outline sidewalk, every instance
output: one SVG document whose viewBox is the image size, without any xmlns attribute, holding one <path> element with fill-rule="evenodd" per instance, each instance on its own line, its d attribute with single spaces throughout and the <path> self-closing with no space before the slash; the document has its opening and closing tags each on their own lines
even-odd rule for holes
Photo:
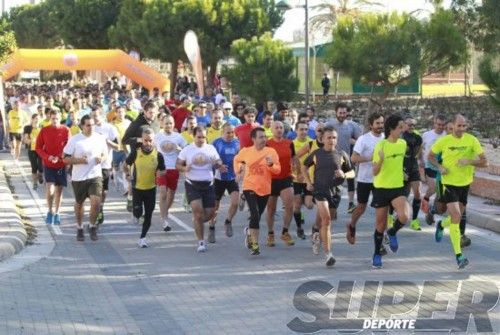
<svg viewBox="0 0 500 335">
<path fill-rule="evenodd" d="M 489 200 L 475 196 L 469 195 L 468 200 L 467 208 L 467 212 L 468 224 L 495 232 L 500 233 L 500 204 L 493 204 L 493 202 Z"/>
</svg>

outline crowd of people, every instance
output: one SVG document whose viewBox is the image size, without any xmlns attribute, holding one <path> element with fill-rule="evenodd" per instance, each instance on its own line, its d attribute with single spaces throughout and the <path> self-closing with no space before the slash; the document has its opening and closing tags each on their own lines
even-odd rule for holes
<svg viewBox="0 0 500 335">
<path fill-rule="evenodd" d="M 447 227 L 458 268 L 464 268 L 469 262 L 461 250 L 472 243 L 465 233 L 467 194 L 474 175 L 474 168 L 487 166 L 487 161 L 479 141 L 467 131 L 467 120 L 459 114 L 448 120 L 442 115 L 435 115 L 432 129 L 421 134 L 415 129 L 416 121 L 411 115 L 370 113 L 364 127 L 353 120 L 349 105 L 338 103 L 330 120 L 318 119 L 312 106 L 298 111 L 281 102 L 269 111 L 262 106 L 255 107 L 235 94 L 229 100 L 220 89 L 215 95 L 210 89 L 204 97 L 196 97 L 185 82 L 186 94 L 177 94 L 172 100 L 156 90 L 150 93 L 118 87 L 111 81 L 104 85 L 75 86 L 70 83 L 12 84 L 6 90 L 7 132 L 12 155 L 16 161 L 20 159 L 22 144 L 26 145 L 31 168 L 34 190 L 44 183 L 47 206 L 46 224 L 61 224 L 60 211 L 63 189 L 70 182 L 73 190 L 77 241 L 84 241 L 84 201 L 90 200 L 88 232 L 91 240 L 98 241 L 98 226 L 105 222 L 105 202 L 111 179 L 127 198 L 127 208 L 132 214 L 134 223 L 142 226 L 138 245 L 142 248 L 148 247 L 147 237 L 158 196 L 162 228 L 167 234 L 172 228 L 169 214 L 181 177 L 185 187 L 184 202 L 190 212 L 197 242 L 196 252 L 206 252 L 208 243 L 215 243 L 217 217 L 223 216 L 225 236 L 233 237 L 232 222 L 238 209 L 248 206 L 249 216 L 244 232 L 245 244 L 252 256 L 261 253 L 259 234 L 263 214 L 266 210 L 267 235 L 265 245 L 275 247 L 275 216 L 280 198 L 283 210 L 280 238 L 286 246 L 293 246 L 296 238 L 306 240 L 304 210 L 316 208 L 315 221 L 311 223 L 312 252 L 317 255 L 323 249 L 325 266 L 331 267 L 336 263 L 332 251 L 331 224 L 337 217 L 343 184 L 347 183 L 349 221 L 346 225 L 346 238 L 349 244 L 356 244 L 356 224 L 366 210 L 371 194 L 371 206 L 375 208 L 373 268 L 382 268 L 382 257 L 387 253 L 386 244 L 393 253 L 399 249 L 397 233 L 407 222 L 414 231 L 421 231 L 419 211 L 424 213 L 427 224 L 436 226 L 435 241 L 440 242 Z M 220 213 L 220 203 L 227 193 L 229 201 L 227 213 Z M 434 215 L 441 215 L 436 223 Z"/>
</svg>

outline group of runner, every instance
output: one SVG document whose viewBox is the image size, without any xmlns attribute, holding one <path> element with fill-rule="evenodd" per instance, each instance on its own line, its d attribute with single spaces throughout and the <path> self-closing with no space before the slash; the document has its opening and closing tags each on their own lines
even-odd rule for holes
<svg viewBox="0 0 500 335">
<path fill-rule="evenodd" d="M 160 215 L 163 231 L 171 231 L 169 211 L 182 173 L 185 187 L 185 200 L 190 207 L 197 243 L 197 252 L 206 252 L 208 243 L 215 243 L 215 227 L 222 198 L 227 192 L 230 204 L 224 219 L 225 236 L 233 236 L 232 222 L 238 209 L 248 205 L 249 215 L 244 234 L 245 244 L 252 255 L 260 255 L 259 236 L 261 217 L 266 209 L 267 236 L 266 246 L 275 247 L 275 215 L 280 197 L 283 209 L 280 238 L 288 247 L 296 244 L 291 232 L 291 222 L 296 221 L 296 237 L 305 240 L 303 206 L 310 210 L 316 205 L 316 216 L 311 235 L 313 254 L 319 254 L 322 245 L 327 267 L 336 264 L 332 252 L 331 225 L 341 200 L 341 188 L 345 181 L 348 187 L 348 211 L 352 218 L 346 225 L 346 240 L 355 245 L 357 222 L 366 210 L 371 193 L 376 215 L 372 264 L 374 268 L 382 268 L 382 256 L 387 253 L 384 243 L 385 238 L 392 253 L 399 249 L 397 233 L 407 222 L 416 231 L 421 230 L 418 212 L 423 210 L 427 224 L 433 224 L 435 213 L 444 217 L 436 223 L 435 241 L 441 242 L 445 228 L 449 227 L 451 243 L 458 267 L 463 269 L 469 262 L 460 249 L 472 243 L 465 233 L 467 194 L 474 175 L 474 168 L 487 166 L 487 162 L 479 141 L 467 132 L 467 122 L 463 116 L 457 115 L 447 122 L 442 115 L 435 116 L 433 129 L 421 135 L 415 130 L 416 120 L 409 115 L 371 113 L 367 118 L 367 132 L 350 118 L 350 108 L 342 102 L 336 106 L 334 118 L 325 122 L 316 121 L 312 107 L 297 116 L 285 103 L 278 103 L 276 112 L 266 112 L 238 102 L 200 98 L 196 103 L 184 95 L 171 103 L 157 98 L 141 104 L 142 111 L 135 118 L 129 117 L 134 94 L 129 92 L 129 100 L 110 108 L 97 101 L 86 112 L 69 111 L 70 123 L 61 124 L 61 111 L 52 106 L 42 106 L 47 116 L 34 112 L 28 125 L 17 100 L 8 114 L 8 126 L 14 158 L 18 158 L 19 129 L 23 129 L 32 168 L 34 189 L 44 180 L 48 210 L 46 224 L 61 224 L 60 210 L 62 190 L 67 184 L 69 172 L 74 195 L 78 242 L 85 239 L 82 219 L 85 199 L 90 198 L 89 233 L 92 240 L 98 240 L 98 225 L 104 222 L 104 206 L 111 176 L 129 197 L 128 207 L 136 224 L 143 223 L 138 246 L 148 248 L 147 233 L 151 226 L 158 187 Z M 423 198 L 420 193 L 423 170 L 427 187 Z M 353 203 L 355 189 L 357 193 L 357 204 Z M 411 207 L 408 201 L 411 192 L 412 198 Z M 430 200 L 435 191 L 434 204 Z"/>
</svg>

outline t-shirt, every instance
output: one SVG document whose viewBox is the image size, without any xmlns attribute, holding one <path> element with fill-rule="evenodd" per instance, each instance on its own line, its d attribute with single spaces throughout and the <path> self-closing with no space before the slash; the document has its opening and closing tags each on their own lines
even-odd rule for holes
<svg viewBox="0 0 500 335">
<path fill-rule="evenodd" d="M 408 172 L 418 167 L 417 158 L 418 153 L 422 144 L 422 139 L 420 135 L 414 132 L 403 132 L 402 137 L 407 144 L 407 150 L 405 155 L 404 166 L 406 171 Z"/>
<path fill-rule="evenodd" d="M 204 144 L 200 147 L 193 143 L 183 148 L 179 154 L 178 158 L 186 162 L 186 165 L 191 167 L 189 171 L 185 173 L 187 179 L 195 181 L 213 181 L 214 177 L 213 170 L 213 164 L 221 158 L 212 144 Z"/>
<path fill-rule="evenodd" d="M 149 152 L 143 151 L 142 148 L 138 148 L 130 153 L 126 160 L 127 165 L 132 165 L 132 187 L 139 190 L 149 190 L 156 187 L 156 171 L 163 171 L 165 168 L 163 157 L 155 148 Z"/>
<path fill-rule="evenodd" d="M 30 143 L 29 150 L 34 151 L 36 150 L 36 140 L 41 128 L 37 127 L 34 128 L 30 125 L 28 125 L 24 127 L 23 135 L 24 134 L 28 134 L 30 139 Z"/>
<path fill-rule="evenodd" d="M 96 132 L 89 136 L 85 136 L 83 133 L 79 133 L 70 139 L 63 151 L 65 155 L 73 156 L 73 157 L 78 158 L 87 157 L 87 164 L 74 164 L 72 170 L 72 181 L 82 181 L 98 177 L 102 177 L 102 168 L 101 164 L 96 162 L 96 158 L 100 157 L 108 153 L 108 147 L 105 138 Z"/>
<path fill-rule="evenodd" d="M 257 150 L 253 145 L 252 147 L 242 148 L 240 152 L 234 157 L 234 167 L 235 171 L 240 171 L 243 162 L 245 164 L 244 177 L 242 186 L 243 190 L 248 190 L 253 191 L 260 196 L 270 195 L 271 191 L 271 183 L 273 175 L 280 173 L 281 168 L 278 155 L 274 149 L 267 147 Z M 268 166 L 266 160 L 267 155 L 271 157 L 274 163 L 272 166 Z"/>
<path fill-rule="evenodd" d="M 476 157 L 484 152 L 482 147 L 477 138 L 470 134 L 464 133 L 462 137 L 458 138 L 450 134 L 440 138 L 432 145 L 431 150 L 434 154 L 442 154 L 442 166 L 447 169 L 447 173 L 442 175 L 441 179 L 444 185 L 461 186 L 466 186 L 472 183 L 475 169 L 475 167 L 471 165 L 463 166 L 462 167 L 458 166 L 458 160 L 463 159 L 476 159 Z"/>
<path fill-rule="evenodd" d="M 351 146 L 350 139 L 357 139 L 361 134 L 361 129 L 359 125 L 353 121 L 344 120 L 341 124 L 337 119 L 333 119 L 328 121 L 326 125 L 332 127 L 336 130 L 337 134 L 337 149 L 342 150 L 349 154 L 351 153 Z"/>
<path fill-rule="evenodd" d="M 70 132 L 72 136 L 73 136 L 81 132 L 81 130 L 79 126 L 74 124 L 70 127 Z"/>
<path fill-rule="evenodd" d="M 21 110 L 11 110 L 8 114 L 9 132 L 12 133 L 18 134 L 22 134 L 24 125 L 28 122 L 28 118 L 25 112 Z"/>
<path fill-rule="evenodd" d="M 227 181 L 234 180 L 236 176 L 234 170 L 233 164 L 235 155 L 240 151 L 240 147 L 238 139 L 234 139 L 230 141 L 227 141 L 222 138 L 217 138 L 213 143 L 213 145 L 217 151 L 224 165 L 226 165 L 228 169 L 228 172 L 221 173 L 218 169 L 215 173 L 215 178 L 221 180 Z"/>
<path fill-rule="evenodd" d="M 188 144 L 189 144 L 193 143 L 194 139 L 194 136 L 191 130 L 186 130 L 182 132 L 181 135 L 186 142 Z"/>
<path fill-rule="evenodd" d="M 170 134 L 166 134 L 163 130 L 155 135 L 154 141 L 156 148 L 163 156 L 164 161 L 166 169 L 175 169 L 175 166 L 179 151 L 187 145 L 187 143 L 183 137 L 177 132 L 173 132 Z"/>
<path fill-rule="evenodd" d="M 207 143 L 212 144 L 216 139 L 221 137 L 222 135 L 222 125 L 219 130 L 212 127 L 208 127 L 206 130 Z"/>
<path fill-rule="evenodd" d="M 182 126 L 185 119 L 191 115 L 191 111 L 188 109 L 183 107 L 179 107 L 172 112 L 172 116 L 174 119 L 174 124 L 175 128 L 179 131 L 181 131 Z"/>
<path fill-rule="evenodd" d="M 375 136 L 372 132 L 368 132 L 359 137 L 356 142 L 352 151 L 364 158 L 372 158 L 376 144 L 380 141 L 384 139 L 384 133 L 379 136 Z M 373 183 L 373 164 L 371 160 L 367 162 L 359 163 L 358 166 L 357 181 L 364 183 Z"/>
<path fill-rule="evenodd" d="M 119 136 L 117 128 L 110 124 L 103 121 L 100 125 L 95 124 L 94 129 L 96 133 L 100 134 L 107 140 L 118 143 L 118 136 Z M 103 169 L 111 169 L 112 165 L 113 149 L 111 146 L 108 146 L 108 154 L 107 158 L 101 165 Z"/>
<path fill-rule="evenodd" d="M 223 117 L 223 121 L 232 125 L 235 127 L 241 125 L 241 120 L 236 117 L 230 114 L 231 115 L 225 116 Z"/>
<path fill-rule="evenodd" d="M 267 128 L 263 126 L 262 127 L 264 130 L 265 136 L 266 134 L 267 139 L 271 139 L 273 136 L 272 129 L 271 127 Z"/>
<path fill-rule="evenodd" d="M 283 179 L 292 176 L 292 159 L 295 155 L 295 149 L 292 141 L 287 139 L 282 139 L 281 141 L 277 141 L 273 139 L 267 140 L 267 146 L 275 149 L 279 157 L 281 168 L 281 170 L 279 174 L 273 176 L 273 179 Z"/>
<path fill-rule="evenodd" d="M 298 153 L 302 147 L 309 144 L 312 140 L 308 137 L 307 137 L 303 140 L 301 140 L 297 138 L 293 140 L 293 144 L 295 153 Z M 294 182 L 303 183 L 305 182 L 299 173 L 299 177 L 295 172 L 293 172 Z M 299 158 L 300 163 L 302 166 L 304 161 L 307 157 L 307 155 L 303 155 L 303 156 Z"/>
<path fill-rule="evenodd" d="M 397 142 L 393 143 L 384 138 L 376 144 L 373 154 L 373 163 L 377 163 L 380 161 L 379 152 L 382 149 L 385 157 L 380 170 L 373 180 L 374 187 L 392 189 L 404 187 L 404 179 L 403 164 L 407 146 L 405 141 L 402 139 L 398 139 Z"/>
<path fill-rule="evenodd" d="M 443 131 L 441 134 L 437 134 L 434 129 L 423 133 L 422 137 L 423 147 L 423 153 L 424 157 L 425 165 L 426 168 L 430 168 L 436 170 L 436 167 L 435 167 L 429 162 L 427 158 L 429 153 L 430 153 L 432 145 L 436 142 L 436 140 L 446 135 L 446 132 Z"/>
<path fill-rule="evenodd" d="M 239 126 L 235 128 L 235 133 L 238 138 L 240 142 L 240 146 L 243 148 L 244 147 L 249 147 L 253 145 L 253 142 L 250 135 L 252 129 L 253 129 L 260 126 L 259 124 L 254 122 L 254 123 L 250 124 L 246 123 Z"/>
<path fill-rule="evenodd" d="M 304 161 L 304 166 L 308 168 L 313 167 L 314 179 L 313 185 L 314 187 L 314 192 L 330 195 L 334 195 L 338 193 L 338 186 L 342 184 L 345 178 L 339 178 L 335 176 L 335 171 L 339 169 L 346 173 L 352 170 L 352 168 L 349 157 L 344 151 L 336 151 L 338 150 L 326 151 L 323 147 L 312 152 Z"/>
<path fill-rule="evenodd" d="M 36 146 L 36 151 L 38 155 L 43 161 L 43 165 L 49 168 L 58 169 L 64 168 L 65 164 L 63 161 L 63 150 L 69 141 L 70 135 L 69 129 L 65 125 L 60 125 L 56 127 L 51 125 L 52 126 L 45 127 L 41 129 L 37 137 Z M 56 156 L 60 159 L 55 163 L 48 160 L 49 156 Z"/>
<path fill-rule="evenodd" d="M 123 119 L 122 121 L 115 120 L 113 123 L 113 125 L 116 129 L 118 134 L 118 138 L 120 145 L 118 151 L 123 151 L 125 150 L 125 146 L 121 141 L 125 133 L 131 122 L 131 121 L 127 119 Z"/>
<path fill-rule="evenodd" d="M 211 119 L 209 115 L 200 116 L 196 115 L 196 119 L 197 123 L 198 126 L 207 127 L 210 125 Z"/>
</svg>

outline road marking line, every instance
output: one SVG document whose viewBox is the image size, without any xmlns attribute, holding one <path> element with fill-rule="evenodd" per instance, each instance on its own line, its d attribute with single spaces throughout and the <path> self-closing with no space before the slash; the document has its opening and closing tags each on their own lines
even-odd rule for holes
<svg viewBox="0 0 500 335">
<path fill-rule="evenodd" d="M 172 220 L 187 231 L 191 232 L 195 230 L 191 227 L 187 225 L 179 219 L 173 215 L 169 213 L 169 214 L 168 218 Z"/>
</svg>

